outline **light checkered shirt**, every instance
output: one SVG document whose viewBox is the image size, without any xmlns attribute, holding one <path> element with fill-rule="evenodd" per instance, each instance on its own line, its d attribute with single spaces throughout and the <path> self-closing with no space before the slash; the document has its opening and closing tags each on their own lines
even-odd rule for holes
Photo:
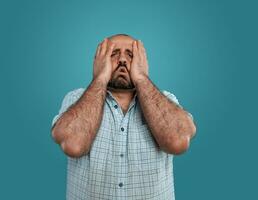
<svg viewBox="0 0 258 200">
<path fill-rule="evenodd" d="M 173 165 L 173 155 L 164 152 L 160 150 L 145 121 L 136 94 L 133 99 L 125 116 L 122 110 L 110 91 L 107 89 L 107 95 L 105 100 L 103 116 L 101 124 L 95 139 L 92 144 L 90 152 L 86 155 L 79 158 L 73 158 L 68 156 L 66 196 L 67 200 L 100 200 L 104 199 L 117 200 L 137 200 L 141 199 L 164 200 L 175 200 L 174 186 Z M 54 118 L 52 122 L 52 126 L 63 113 L 73 104 L 78 100 L 85 90 L 83 87 L 69 92 L 64 98 L 58 114 Z M 164 90 L 161 92 L 171 100 L 179 105 L 177 98 L 170 92 Z"/>
</svg>

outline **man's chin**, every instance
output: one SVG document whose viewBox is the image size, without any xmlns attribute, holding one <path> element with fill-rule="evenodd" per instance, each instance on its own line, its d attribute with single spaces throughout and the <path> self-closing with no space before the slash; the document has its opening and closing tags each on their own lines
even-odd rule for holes
<svg viewBox="0 0 258 200">
<path fill-rule="evenodd" d="M 127 92 L 134 92 L 135 90 L 135 88 L 125 88 L 127 89 L 118 88 L 108 87 L 110 86 L 107 87 L 108 89 L 109 90 L 117 92 L 122 92 L 120 93 Z"/>
<path fill-rule="evenodd" d="M 136 89 L 135 88 L 135 86 L 130 82 L 125 75 L 119 75 L 119 76 L 110 80 L 108 84 L 108 87 L 113 89 L 116 90 L 128 90 L 128 91 Z"/>
<path fill-rule="evenodd" d="M 112 88 L 114 90 L 128 90 L 128 91 L 136 89 L 135 88 L 135 87 L 131 85 L 131 86 L 125 83 L 128 82 L 124 80 L 122 81 L 120 83 L 120 81 L 115 84 L 110 83 L 108 84 L 108 88 Z"/>
<path fill-rule="evenodd" d="M 130 87 L 123 85 L 118 85 L 114 86 L 112 85 L 108 85 L 108 88 L 111 88 L 115 90 L 129 90 L 127 91 L 132 90 L 136 89 L 134 88 L 136 87 Z"/>
</svg>

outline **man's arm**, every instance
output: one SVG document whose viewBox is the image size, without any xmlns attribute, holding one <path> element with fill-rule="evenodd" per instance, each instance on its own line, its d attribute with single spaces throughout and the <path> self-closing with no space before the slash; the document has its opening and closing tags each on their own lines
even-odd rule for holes
<svg viewBox="0 0 258 200">
<path fill-rule="evenodd" d="M 103 111 L 103 107 L 106 95 L 106 84 L 100 79 L 94 79 L 77 102 L 74 104 L 65 112 L 62 115 L 57 121 L 52 129 L 52 136 L 56 143 L 60 144 L 62 149 L 68 156 L 75 157 L 79 157 L 85 154 L 87 154 L 99 128 L 101 122 Z"/>
<path fill-rule="evenodd" d="M 147 76 L 143 76 L 143 79 L 138 79 L 135 83 L 137 94 L 139 96 L 139 100 L 144 116 L 151 131 L 154 137 L 162 150 L 168 153 L 173 154 L 180 154 L 186 151 L 190 144 L 190 139 L 195 135 L 196 129 L 191 117 L 188 115 L 187 111 L 185 111 L 176 104 L 172 102 L 159 91 Z"/>
<path fill-rule="evenodd" d="M 94 65 L 93 72 L 93 80 L 87 89 L 76 103 L 69 107 L 69 109 L 65 112 L 62 115 L 57 121 L 55 125 L 52 130 L 52 136 L 56 143 L 60 144 L 61 148 L 68 156 L 75 157 L 80 157 L 88 153 L 90 150 L 91 145 L 95 138 L 97 132 L 101 123 L 103 112 L 103 107 L 106 96 L 107 86 L 109 80 L 110 80 L 112 73 L 111 54 L 114 47 L 114 44 L 106 39 L 101 43 L 99 44 L 95 55 Z"/>
<path fill-rule="evenodd" d="M 188 149 L 190 142 L 190 140 L 194 135 L 196 131 L 196 128 L 191 118 L 186 111 L 185 111 L 176 104 L 172 102 L 166 97 L 162 94 L 159 91 L 154 85 L 148 77 L 148 65 L 146 52 L 142 42 L 139 40 L 133 41 L 133 61 L 132 59 L 130 74 L 136 88 L 137 93 L 142 110 L 145 118 L 154 137 L 162 150 L 168 153 L 173 154 L 178 154 L 182 153 Z"/>
</svg>

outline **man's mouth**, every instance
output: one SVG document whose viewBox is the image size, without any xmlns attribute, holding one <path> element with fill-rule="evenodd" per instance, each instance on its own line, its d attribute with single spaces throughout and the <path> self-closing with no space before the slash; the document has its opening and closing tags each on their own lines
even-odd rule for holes
<svg viewBox="0 0 258 200">
<path fill-rule="evenodd" d="M 127 73 L 126 72 L 128 71 L 124 68 L 122 68 L 118 71 L 121 72 Z"/>
<path fill-rule="evenodd" d="M 128 72 L 118 71 L 119 76 L 120 75 L 124 75 L 122 74 L 126 75 L 127 73 Z"/>
<path fill-rule="evenodd" d="M 116 73 L 117 73 L 117 78 L 122 78 L 126 80 L 127 82 L 128 74 L 126 66 L 119 66 Z"/>
<path fill-rule="evenodd" d="M 124 76 L 122 72 L 121 74 L 118 75 L 118 77 L 122 77 L 125 78 L 125 74 Z"/>
<path fill-rule="evenodd" d="M 118 72 L 122 72 L 126 73 L 127 72 L 127 68 L 124 66 L 122 66 L 118 68 Z"/>
<path fill-rule="evenodd" d="M 127 69 L 125 67 L 121 67 L 117 70 L 118 76 L 123 75 L 123 76 L 127 76 Z"/>
</svg>

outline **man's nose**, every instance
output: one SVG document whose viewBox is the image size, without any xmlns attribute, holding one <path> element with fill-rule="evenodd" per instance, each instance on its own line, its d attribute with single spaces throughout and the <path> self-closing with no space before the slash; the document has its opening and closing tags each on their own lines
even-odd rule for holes
<svg viewBox="0 0 258 200">
<path fill-rule="evenodd" d="M 119 60 L 118 63 L 119 66 L 127 66 L 127 64 L 125 60 Z"/>
<path fill-rule="evenodd" d="M 126 64 L 127 61 L 124 55 L 122 53 L 119 57 L 118 62 L 120 64 Z"/>
</svg>

